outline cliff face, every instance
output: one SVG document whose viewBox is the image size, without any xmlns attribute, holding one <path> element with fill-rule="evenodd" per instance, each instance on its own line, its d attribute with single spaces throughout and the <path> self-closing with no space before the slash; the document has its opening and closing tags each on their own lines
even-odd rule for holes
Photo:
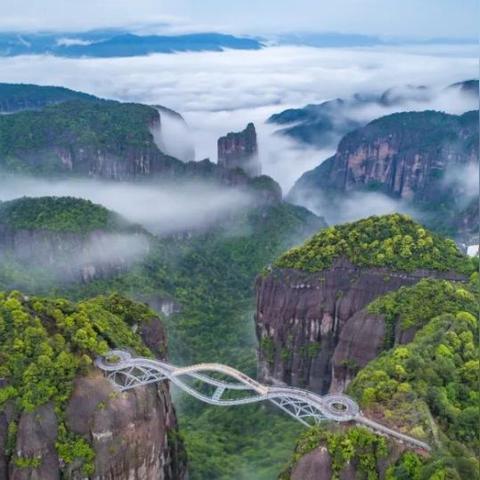
<svg viewBox="0 0 480 480">
<path fill-rule="evenodd" d="M 180 458 L 183 454 L 175 440 L 176 420 L 167 385 L 141 387 L 126 393 L 119 394 L 115 392 L 109 382 L 98 373 L 89 377 L 78 378 L 66 412 L 68 425 L 71 431 L 89 439 L 96 453 L 95 464 L 95 473 L 91 478 L 97 480 L 115 480 L 146 479 L 172 480 L 184 478 L 185 467 Z M 72 472 L 72 478 L 80 480 L 83 476 L 76 472 Z"/>
<path fill-rule="evenodd" d="M 88 372 L 76 377 L 68 400 L 59 418 L 58 407 L 51 401 L 38 406 L 32 411 L 19 411 L 11 400 L 0 406 L 0 480 L 58 480 L 65 477 L 75 480 L 181 480 L 187 479 L 185 450 L 178 434 L 177 420 L 167 383 L 154 384 L 121 393 L 115 390 L 109 381 L 99 372 L 92 368 Z M 163 326 L 158 317 L 151 317 L 148 323 L 136 325 L 144 342 L 158 358 L 165 359 L 166 338 Z M 68 453 L 59 450 L 60 428 L 67 428 L 69 433 L 87 442 L 94 452 L 93 473 L 85 473 L 81 446 Z M 102 315 L 101 309 L 97 314 Z"/>
<path fill-rule="evenodd" d="M 261 172 L 261 166 L 258 157 L 258 152 L 256 131 L 253 123 L 249 123 L 243 131 L 237 133 L 231 132 L 225 136 L 218 139 L 218 164 L 228 169 L 242 168 L 249 176 L 258 176 Z"/>
<path fill-rule="evenodd" d="M 68 147 L 55 146 L 44 152 L 44 157 L 55 156 L 64 171 L 87 176 L 116 180 L 125 180 L 158 175 L 173 176 L 177 170 L 178 164 L 174 159 L 165 155 L 154 146 L 128 147 L 120 154 L 99 149 L 95 147 L 72 145 Z"/>
<path fill-rule="evenodd" d="M 97 230 L 84 234 L 69 232 L 56 232 L 39 229 L 16 229 L 0 223 L 0 259 L 4 255 L 29 268 L 42 269 L 61 281 L 79 281 L 86 282 L 100 278 L 105 278 L 125 271 L 131 264 L 144 258 L 149 250 L 149 240 L 143 233 L 115 233 L 101 230 Z"/>
<path fill-rule="evenodd" d="M 119 393 L 114 391 L 110 383 L 99 373 L 77 379 L 66 412 L 66 423 L 71 431 L 89 440 L 95 452 L 95 473 L 87 478 L 95 480 L 180 480 L 186 477 L 186 466 L 183 446 L 178 442 L 176 417 L 168 389 L 165 385 L 140 387 L 129 392 Z M 0 447 L 4 455 L 0 455 L 0 480 L 57 480 L 61 478 L 84 479 L 85 475 L 75 463 L 68 466 L 59 461 L 55 446 L 57 439 L 58 421 L 52 405 L 47 403 L 31 413 L 23 413 L 18 419 L 4 411 L 0 413 Z M 13 420 L 19 422 L 13 451 L 18 457 L 41 459 L 37 468 L 27 468 L 7 459 L 5 453 L 8 442 L 8 425 Z"/>
<path fill-rule="evenodd" d="M 459 116 L 427 111 L 396 114 L 381 118 L 345 136 L 341 141 L 335 155 L 327 160 L 318 167 L 302 176 L 292 190 L 291 195 L 296 195 L 302 190 L 331 190 L 339 192 L 347 192 L 366 188 L 378 190 L 399 198 L 432 202 L 445 196 L 454 185 L 445 177 L 457 170 L 478 162 L 478 143 L 476 139 L 478 128 L 478 113 L 472 112 Z"/>
<path fill-rule="evenodd" d="M 280 382 L 309 389 L 321 393 L 343 391 L 346 385 L 360 368 L 377 356 L 383 348 L 385 337 L 385 323 L 382 317 L 368 313 L 363 309 L 376 297 L 405 285 L 410 285 L 427 276 L 443 276 L 434 272 L 418 270 L 410 273 L 400 273 L 382 268 L 358 268 L 345 259 L 336 259 L 331 268 L 315 273 L 311 273 L 290 269 L 276 269 L 266 276 L 257 278 L 256 290 L 257 294 L 256 327 L 259 344 L 259 376 L 262 380 L 273 383 Z M 454 274 L 452 278 L 463 278 Z"/>
</svg>

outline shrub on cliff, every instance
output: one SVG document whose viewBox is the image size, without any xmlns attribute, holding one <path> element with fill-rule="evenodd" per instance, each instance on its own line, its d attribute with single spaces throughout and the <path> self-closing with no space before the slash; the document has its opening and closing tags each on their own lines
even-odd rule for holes
<svg viewBox="0 0 480 480">
<path fill-rule="evenodd" d="M 286 470 L 280 475 L 279 480 L 288 480 L 296 463 L 305 455 L 321 446 L 327 448 L 332 462 L 332 480 L 343 478 L 342 469 L 351 464 L 356 465 L 356 470 L 360 478 L 378 479 L 377 464 L 386 458 L 388 452 L 386 439 L 375 434 L 362 427 L 354 427 L 343 431 L 341 430 L 335 431 L 327 430 L 324 426 L 318 425 L 308 430 L 300 436 L 292 459 Z"/>
<path fill-rule="evenodd" d="M 281 268 L 290 268 L 314 272 L 329 268 L 335 258 L 346 257 L 355 265 L 366 267 L 385 267 L 396 270 L 407 271 L 418 269 L 431 269 L 445 271 L 450 270 L 468 274 L 472 269 L 470 261 L 459 250 L 452 240 L 443 238 L 430 232 L 406 215 L 393 214 L 382 216 L 374 216 L 354 222 L 330 227 L 316 234 L 302 246 L 293 248 L 276 260 L 274 266 Z"/>
<path fill-rule="evenodd" d="M 0 390 L 0 411 L 7 402 L 19 413 L 23 411 L 32 412 L 42 404 L 53 401 L 59 421 L 57 449 L 60 456 L 67 464 L 79 459 L 84 462 L 84 473 L 91 473 L 93 468 L 93 452 L 85 440 L 70 433 L 64 422 L 64 409 L 72 391 L 74 378 L 87 372 L 96 356 L 104 353 L 114 346 L 128 347 L 143 355 L 151 355 L 138 334 L 132 331 L 133 321 L 149 321 L 156 315 L 145 306 L 137 304 L 117 295 L 96 298 L 77 303 L 58 298 L 25 297 L 20 292 L 0 293 L 0 376 L 2 383 Z M 16 432 L 15 424 L 11 423 L 9 430 Z"/>
<path fill-rule="evenodd" d="M 375 301 L 369 308 L 404 327 L 423 326 L 411 343 L 391 349 L 370 363 L 357 374 L 348 391 L 358 399 L 366 414 L 380 416 L 382 422 L 391 424 L 412 435 L 427 438 L 436 449 L 430 462 L 420 461 L 416 469 L 416 476 L 404 478 L 478 478 L 478 466 L 474 457 L 480 443 L 477 426 L 480 422 L 479 410 L 478 315 L 479 308 L 477 287 L 474 282 L 464 285 L 441 281 L 424 281 L 412 287 L 403 288 Z M 401 463 L 392 468 L 392 475 L 406 469 Z"/>
</svg>

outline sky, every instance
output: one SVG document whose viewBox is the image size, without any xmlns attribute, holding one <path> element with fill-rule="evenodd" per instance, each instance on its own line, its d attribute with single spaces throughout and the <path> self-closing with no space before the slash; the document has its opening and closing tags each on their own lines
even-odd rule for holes
<svg viewBox="0 0 480 480">
<path fill-rule="evenodd" d="M 0 4 L 0 31 L 40 31 L 51 30 L 72 31 L 111 27 L 127 27 L 147 31 L 169 33 L 188 31 L 217 31 L 258 35 L 269 35 L 288 32 L 330 32 L 355 33 L 384 36 L 425 38 L 434 37 L 478 37 L 479 4 L 477 0 L 270 0 L 86 0 L 76 2 L 68 0 L 3 0 Z"/>
</svg>

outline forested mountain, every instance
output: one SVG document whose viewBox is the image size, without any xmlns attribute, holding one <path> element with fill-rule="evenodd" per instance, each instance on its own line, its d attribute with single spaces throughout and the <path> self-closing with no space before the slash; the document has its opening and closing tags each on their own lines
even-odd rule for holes
<svg viewBox="0 0 480 480">
<path fill-rule="evenodd" d="M 433 453 L 426 457 L 358 427 L 348 430 L 317 427 L 302 435 L 288 469 L 282 474 L 281 479 L 306 480 L 335 478 L 422 479 L 478 479 L 478 411 L 478 299 L 478 273 L 468 285 L 436 280 L 423 280 L 412 287 L 404 288 L 375 300 L 366 309 L 389 322 L 392 331 L 397 326 L 420 329 L 411 341 L 402 345 L 398 344 L 358 371 L 347 391 L 360 401 L 362 409 L 367 415 L 429 441 L 433 447 Z"/>
<path fill-rule="evenodd" d="M 45 197 L 29 198 L 25 197 L 5 202 L 0 202 L 0 259 L 3 268 L 0 269 L 0 282 L 11 288 L 24 287 L 28 285 L 40 285 L 52 287 L 57 284 L 75 282 L 87 282 L 97 278 L 106 278 L 125 271 L 135 263 L 142 260 L 148 254 L 151 235 L 141 227 L 128 222 L 117 214 L 91 202 L 82 199 L 66 197 Z"/>
<path fill-rule="evenodd" d="M 276 133 L 285 135 L 304 144 L 325 148 L 335 148 L 341 138 L 348 133 L 363 126 L 382 112 L 411 110 L 413 105 L 415 110 L 428 108 L 431 103 L 436 97 L 449 94 L 454 92 L 459 94 L 459 99 L 464 101 L 466 105 L 470 105 L 469 109 L 477 108 L 479 96 L 479 80 L 467 80 L 449 85 L 439 91 L 425 85 L 408 85 L 391 87 L 380 93 L 357 93 L 347 98 L 339 98 L 328 100 L 319 104 L 310 104 L 300 108 L 291 108 L 275 114 L 269 117 L 268 122 L 282 127 Z M 370 110 L 377 113 L 369 113 Z"/>
<path fill-rule="evenodd" d="M 176 418 L 167 384 L 159 389 L 149 386 L 119 396 L 108 381 L 91 366 L 97 355 L 115 346 L 130 347 L 144 355 L 165 357 L 166 341 L 160 317 L 143 305 L 137 304 L 119 296 L 101 297 L 77 303 L 60 298 L 28 297 L 17 291 L 0 294 L 0 346 L 2 355 L 0 401 L 0 475 L 4 478 L 22 478 L 27 475 L 48 480 L 62 477 L 83 478 L 94 475 L 127 479 L 132 473 L 174 480 L 185 478 L 184 448 L 178 439 Z M 125 419 L 123 409 L 128 405 L 129 418 Z"/>
<path fill-rule="evenodd" d="M 205 479 L 316 480 L 367 478 L 383 480 L 476 479 L 476 410 L 477 350 L 478 261 L 462 255 L 455 243 L 402 214 L 371 217 L 353 223 L 331 226 L 307 209 L 284 201 L 279 185 L 269 176 L 250 176 L 235 163 L 223 166 L 208 161 L 185 162 L 164 153 L 155 133 L 162 128 L 161 109 L 139 104 L 109 101 L 57 89 L 45 90 L 22 86 L 11 91 L 5 104 L 18 111 L 0 116 L 0 165 L 5 183 L 21 176 L 53 186 L 89 185 L 85 191 L 121 186 L 117 205 L 134 204 L 138 198 L 130 188 L 147 189 L 138 225 L 101 205 L 70 196 L 22 197 L 0 203 L 0 362 L 0 478 L 55 480 L 59 478 L 173 479 Z M 451 170 L 474 165 L 478 154 L 475 111 L 459 116 L 435 112 L 413 112 L 386 116 L 344 137 L 335 156 L 301 178 L 291 195 L 306 183 L 313 199 L 320 193 L 338 197 L 372 189 L 390 196 L 435 207 L 435 231 L 469 229 L 477 214 L 470 205 L 467 224 L 459 216 L 442 218 L 438 212 L 458 207 L 452 200 L 464 185 L 458 176 L 445 185 Z M 96 356 L 116 347 L 149 357 L 165 359 L 180 366 L 203 362 L 223 362 L 263 381 L 298 386 L 321 394 L 345 392 L 358 401 L 365 415 L 431 444 L 432 453 L 421 452 L 358 427 L 325 425 L 304 431 L 304 426 L 264 403 L 221 409 L 178 395 L 174 409 L 167 382 L 122 393 L 114 390 L 92 363 Z M 174 190 L 201 182 L 210 190 L 220 187 L 232 197 L 239 191 L 248 198 L 217 218 L 214 204 L 208 206 L 212 219 L 197 228 L 155 229 L 166 217 L 151 215 L 161 208 L 159 197 L 176 213 Z M 243 132 L 221 143 L 221 152 L 242 153 L 247 145 Z M 206 195 L 191 188 L 186 208 L 206 201 Z M 248 127 L 250 152 L 258 153 L 253 124 Z M 167 198 L 155 195 L 169 184 Z"/>
<path fill-rule="evenodd" d="M 49 86 L 42 86 L 30 84 L 18 84 L 0 83 L 0 113 L 10 113 L 25 110 L 34 110 L 43 108 L 47 105 L 60 103 L 72 100 L 77 100 L 98 101 L 99 99 L 91 95 L 61 87 Z"/>
</svg>

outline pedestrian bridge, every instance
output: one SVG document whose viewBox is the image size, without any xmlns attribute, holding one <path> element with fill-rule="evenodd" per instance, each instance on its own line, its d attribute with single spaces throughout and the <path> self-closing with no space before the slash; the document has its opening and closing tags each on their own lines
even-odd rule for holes
<svg viewBox="0 0 480 480">
<path fill-rule="evenodd" d="M 104 372 L 116 389 L 124 391 L 140 386 L 168 380 L 185 392 L 206 403 L 221 406 L 241 405 L 263 401 L 269 401 L 306 426 L 313 425 L 326 420 L 341 422 L 356 422 L 382 435 L 386 435 L 415 448 L 430 450 L 429 445 L 415 438 L 389 428 L 363 416 L 357 403 L 347 395 L 339 394 L 319 395 L 302 389 L 290 387 L 266 386 L 231 367 L 215 363 L 203 363 L 186 367 L 177 367 L 165 362 L 141 357 L 132 357 L 130 353 L 122 350 L 112 350 L 106 356 L 96 358 L 95 365 Z"/>
</svg>

